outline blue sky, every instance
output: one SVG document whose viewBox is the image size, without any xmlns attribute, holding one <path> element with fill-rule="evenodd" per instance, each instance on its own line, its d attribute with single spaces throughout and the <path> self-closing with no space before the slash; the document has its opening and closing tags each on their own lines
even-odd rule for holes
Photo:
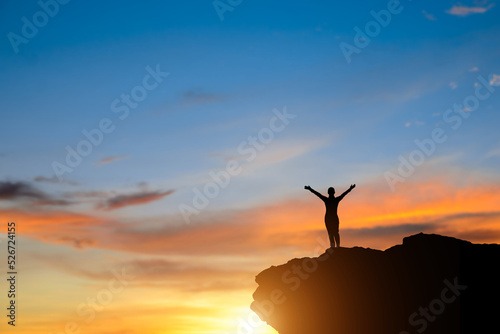
<svg viewBox="0 0 500 334">
<path fill-rule="evenodd" d="M 147 182 L 178 190 L 177 195 L 184 200 L 190 196 L 190 186 L 203 184 L 203 177 L 189 180 L 189 175 L 206 175 L 207 171 L 224 168 L 223 156 L 234 154 L 239 143 L 260 130 L 271 116 L 271 109 L 285 107 L 297 117 L 285 131 L 276 136 L 275 150 L 291 149 L 301 143 L 306 146 L 296 159 L 287 177 L 294 178 L 305 168 L 315 176 L 300 175 L 300 185 L 303 179 L 319 182 L 324 179 L 347 184 L 355 176 L 339 165 L 358 166 L 370 165 L 372 171 L 362 171 L 366 177 L 376 177 L 393 164 L 397 167 L 397 157 L 414 149 L 413 139 L 428 136 L 440 120 L 439 114 L 472 92 L 478 75 L 486 77 L 498 72 L 498 10 L 493 2 L 462 4 L 468 8 L 486 8 L 485 12 L 465 15 L 451 15 L 456 3 L 402 1 L 398 6 L 402 8 L 360 54 L 354 54 L 348 64 L 339 47 L 340 42 L 353 44 L 355 26 L 362 27 L 374 19 L 369 12 L 386 10 L 389 3 L 381 1 L 336 5 L 326 1 L 273 3 L 246 1 L 224 13 L 222 22 L 211 2 L 206 1 L 169 4 L 162 1 L 111 3 L 73 1 L 59 7 L 59 12 L 26 44 L 20 44 L 17 55 L 6 37 L 0 49 L 2 78 L 0 84 L 5 96 L 2 105 L 2 129 L 4 178 L 53 177 L 52 161 L 64 161 L 66 144 L 75 147 L 83 138 L 81 130 L 96 128 L 102 118 L 112 119 L 116 128 L 67 178 L 90 187 L 131 187 L 134 183 Z M 450 141 L 440 147 L 437 154 L 447 155 L 459 151 L 467 155 L 462 163 L 495 150 L 499 143 L 494 127 L 498 120 L 497 106 L 499 99 L 495 93 Z M 145 66 L 156 67 L 171 74 L 121 122 L 110 109 L 110 102 L 139 84 L 146 73 Z M 30 19 L 41 7 L 36 3 L 5 2 L 1 27 L 5 33 L 21 33 L 23 15 Z M 257 176 L 279 188 L 292 189 L 298 185 L 271 172 Z M 249 199 L 261 197 L 260 189 L 241 181 L 241 190 Z M 111 157 L 112 164 L 98 165 L 99 160 Z"/>
<path fill-rule="evenodd" d="M 329 1 L 232 1 L 232 9 L 219 16 L 213 1 L 73 1 L 58 5 L 58 12 L 49 18 L 37 1 L 2 1 L 0 5 L 0 117 L 0 219 L 17 220 L 23 226 L 26 290 L 40 293 L 40 299 L 57 296 L 60 303 L 49 316 L 41 312 L 36 300 L 30 300 L 30 322 L 22 333 L 59 330 L 73 315 L 75 307 L 107 282 L 107 270 L 126 264 L 140 270 L 131 288 L 86 328 L 96 334 L 108 323 L 133 332 L 163 333 L 234 332 L 236 320 L 248 313 L 254 275 L 263 268 L 288 260 L 292 254 L 309 254 L 319 236 L 324 236 L 321 206 L 302 189 L 307 184 L 323 192 L 330 186 L 343 190 L 353 183 L 358 184 L 340 213 L 346 245 L 383 248 L 400 241 L 407 233 L 421 231 L 447 234 L 478 242 L 499 242 L 498 209 L 500 150 L 500 19 L 499 1 L 363 1 L 341 3 Z M 429 140 L 438 128 L 447 138 L 392 190 L 386 178 L 388 170 L 397 174 L 401 158 L 418 158 L 416 140 Z M 103 121 L 113 128 L 59 182 L 53 163 L 66 164 L 67 146 L 76 151 L 87 139 L 81 132 L 98 130 Z M 340 47 L 344 42 L 355 46 L 356 26 L 363 31 L 374 19 L 371 13 L 385 11 L 394 5 L 401 10 L 368 41 L 348 62 Z M 180 210 L 183 204 L 193 207 L 197 193 L 211 186 L 216 193 L 187 224 Z M 47 19 L 25 43 L 11 44 L 13 34 L 22 37 L 24 21 L 42 20 Z M 450 113 L 446 110 L 477 95 L 489 93 L 476 109 Z M 210 173 L 227 173 L 227 163 L 236 163 L 240 170 L 216 190 Z M 39 290 L 36 276 L 48 282 L 63 278 L 66 285 Z M 125 95 L 141 97 L 132 108 L 124 99 Z M 447 117 L 460 117 L 462 123 L 455 130 Z M 138 298 L 148 305 L 136 314 Z M 54 10 L 55 0 L 40 1 Z M 290 115 L 286 122 L 275 115 Z M 257 333 L 273 333 L 268 327 Z M 259 149 L 251 147 L 256 137 Z"/>
</svg>

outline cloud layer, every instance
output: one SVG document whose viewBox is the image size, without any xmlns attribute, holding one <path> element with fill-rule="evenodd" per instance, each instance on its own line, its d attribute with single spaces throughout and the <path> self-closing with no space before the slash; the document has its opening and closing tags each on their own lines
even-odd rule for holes
<svg viewBox="0 0 500 334">
<path fill-rule="evenodd" d="M 191 255 L 228 254 L 261 254 L 281 251 L 288 248 L 312 252 L 326 236 L 323 220 L 324 210 L 323 203 L 305 193 L 302 200 L 290 199 L 272 204 L 241 210 L 227 212 L 223 211 L 202 215 L 192 225 L 184 225 L 180 216 L 170 215 L 154 218 L 151 222 L 137 221 L 121 222 L 120 216 L 110 217 L 77 213 L 66 210 L 37 210 L 35 205 L 28 209 L 0 209 L 0 218 L 4 220 L 16 219 L 23 222 L 25 234 L 42 241 L 57 244 L 66 244 L 76 248 L 91 247 L 149 254 L 187 254 Z M 445 177 L 440 176 L 423 180 L 402 184 L 395 193 L 381 191 L 383 184 L 375 182 L 358 186 L 340 205 L 341 231 L 344 246 L 362 245 L 383 248 L 398 241 L 404 236 L 421 231 L 443 233 L 462 237 L 472 241 L 497 242 L 500 229 L 497 225 L 499 216 L 500 184 L 486 181 L 463 180 L 459 187 Z M 116 195 L 100 200 L 97 205 L 103 210 L 111 211 L 129 206 L 149 203 L 171 195 L 174 191 L 141 191 L 125 195 Z M 35 196 L 38 200 L 40 196 L 33 188 L 10 185 L 4 187 L 3 196 Z"/>
</svg>

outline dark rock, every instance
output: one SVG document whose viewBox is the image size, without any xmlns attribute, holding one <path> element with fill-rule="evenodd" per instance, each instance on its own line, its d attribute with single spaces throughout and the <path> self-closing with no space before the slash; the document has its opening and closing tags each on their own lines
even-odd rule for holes
<svg viewBox="0 0 500 334">
<path fill-rule="evenodd" d="M 259 286 L 253 295 L 254 299 L 251 307 L 259 316 L 281 334 L 287 334 L 402 333 L 482 333 L 499 331 L 496 317 L 500 315 L 499 299 L 500 293 L 500 245 L 475 244 L 454 238 L 420 233 L 403 239 L 403 244 L 394 246 L 384 251 L 356 247 L 330 249 L 316 258 L 294 259 L 280 266 L 273 266 L 257 275 L 256 280 Z"/>
</svg>

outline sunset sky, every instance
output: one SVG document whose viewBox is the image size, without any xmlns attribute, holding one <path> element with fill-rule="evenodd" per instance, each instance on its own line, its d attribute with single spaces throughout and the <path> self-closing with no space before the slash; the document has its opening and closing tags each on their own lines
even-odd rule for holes
<svg viewBox="0 0 500 334">
<path fill-rule="evenodd" d="M 324 194 L 331 185 L 340 193 L 353 184 L 357 185 L 339 207 L 341 245 L 384 249 L 402 242 L 403 237 L 420 232 L 445 234 L 478 243 L 500 243 L 500 7 L 499 1 L 358 1 L 354 2 L 233 0 L 207 1 L 6 1 L 0 2 L 0 91 L 0 272 L 3 278 L 7 270 L 7 222 L 16 222 L 18 287 L 16 328 L 9 327 L 3 310 L 0 332 L 23 334 L 41 333 L 148 334 L 234 333 L 276 334 L 250 310 L 256 275 L 270 266 L 282 264 L 295 257 L 316 256 L 330 246 L 323 221 L 324 204 L 303 188 L 307 184 Z M 0 280 L 0 308 L 8 307 L 6 279 Z"/>
</svg>

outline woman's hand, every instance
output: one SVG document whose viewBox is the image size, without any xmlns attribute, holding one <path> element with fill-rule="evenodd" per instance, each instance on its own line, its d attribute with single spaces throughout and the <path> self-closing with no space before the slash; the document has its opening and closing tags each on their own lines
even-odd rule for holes
<svg viewBox="0 0 500 334">
<path fill-rule="evenodd" d="M 308 185 L 304 187 L 304 189 L 309 190 L 311 190 L 311 187 Z"/>
</svg>

